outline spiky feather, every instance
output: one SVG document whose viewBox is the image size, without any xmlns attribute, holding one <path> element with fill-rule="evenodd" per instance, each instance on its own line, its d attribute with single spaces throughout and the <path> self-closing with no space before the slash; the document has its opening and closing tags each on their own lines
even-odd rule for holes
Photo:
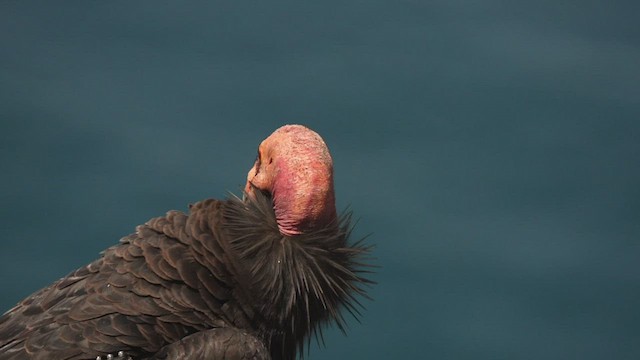
<svg viewBox="0 0 640 360">
<path fill-rule="evenodd" d="M 341 310 L 346 310 L 357 320 L 361 306 L 358 297 L 367 297 L 365 287 L 372 283 L 362 275 L 369 272 L 370 266 L 364 261 L 371 248 L 360 241 L 349 245 L 349 236 L 351 232 L 351 212 L 346 212 L 335 221 L 316 231 L 290 237 L 282 235 L 278 230 L 271 197 L 266 192 L 256 192 L 256 196 L 242 200 L 233 196 L 225 208 L 224 214 L 236 260 L 246 272 L 245 276 L 251 279 L 249 293 L 254 295 L 254 301 L 263 320 L 265 329 L 272 345 L 272 355 L 278 355 L 283 359 L 292 359 L 303 353 L 305 345 L 314 334 L 322 339 L 322 328 L 333 323 L 344 332 L 346 323 Z M 279 355 L 277 349 L 283 349 Z"/>
</svg>

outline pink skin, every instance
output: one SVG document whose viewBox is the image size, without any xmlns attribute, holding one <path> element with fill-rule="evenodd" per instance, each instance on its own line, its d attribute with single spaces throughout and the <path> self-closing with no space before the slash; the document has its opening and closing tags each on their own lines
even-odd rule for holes
<svg viewBox="0 0 640 360">
<path fill-rule="evenodd" d="M 336 219 L 335 196 L 334 197 L 332 160 L 328 148 L 320 136 L 312 130 L 300 125 L 287 125 L 278 129 L 260 144 L 258 158 L 252 169 L 248 173 L 245 191 L 249 196 L 253 196 L 252 186 L 269 192 L 273 195 L 274 208 L 280 232 L 284 235 L 293 236 L 324 227 Z"/>
</svg>

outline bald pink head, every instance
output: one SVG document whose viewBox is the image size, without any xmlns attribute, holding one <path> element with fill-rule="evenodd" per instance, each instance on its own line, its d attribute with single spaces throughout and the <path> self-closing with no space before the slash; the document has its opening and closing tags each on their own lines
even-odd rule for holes
<svg viewBox="0 0 640 360">
<path fill-rule="evenodd" d="M 252 185 L 256 188 L 271 193 L 273 198 L 275 212 L 280 232 L 284 235 L 291 236 L 301 234 L 307 231 L 321 228 L 332 222 L 336 217 L 332 161 L 328 148 L 320 136 L 315 132 L 301 125 L 287 125 L 278 129 L 261 143 L 258 152 L 258 157 L 253 167 L 248 174 L 245 191 L 249 196 L 253 195 Z"/>
</svg>

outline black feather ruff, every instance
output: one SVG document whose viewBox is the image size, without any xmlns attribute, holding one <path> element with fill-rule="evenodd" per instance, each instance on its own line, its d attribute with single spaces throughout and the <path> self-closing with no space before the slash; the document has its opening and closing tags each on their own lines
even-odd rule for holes
<svg viewBox="0 0 640 360">
<path fill-rule="evenodd" d="M 254 320 L 260 322 L 259 327 L 270 346 L 273 358 L 292 359 L 303 354 L 305 346 L 313 335 L 321 341 L 323 327 L 335 323 L 344 333 L 346 324 L 342 311 L 346 310 L 357 319 L 362 307 L 358 297 L 368 297 L 364 288 L 372 282 L 362 276 L 373 266 L 365 263 L 371 247 L 364 244 L 362 240 L 349 244 L 348 240 L 351 232 L 351 212 L 346 212 L 334 222 L 319 230 L 290 237 L 282 235 L 278 230 L 272 200 L 268 193 L 254 191 L 255 197 L 247 197 L 243 200 L 234 196 L 229 199 L 223 211 L 234 262 L 239 264 L 237 277 L 249 279 L 248 284 L 240 284 L 255 312 Z"/>
</svg>

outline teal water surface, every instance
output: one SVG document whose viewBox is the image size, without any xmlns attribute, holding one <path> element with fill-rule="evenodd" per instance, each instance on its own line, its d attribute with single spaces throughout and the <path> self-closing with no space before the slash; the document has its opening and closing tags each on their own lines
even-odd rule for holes
<svg viewBox="0 0 640 360">
<path fill-rule="evenodd" d="M 40 3 L 4 1 L 0 6 L 0 290 L 0 313 L 33 292 L 96 258 L 99 253 L 148 219 L 206 198 L 240 191 L 260 141 L 283 123 L 304 123 L 323 135 L 335 159 L 337 196 L 340 209 L 349 205 L 359 219 L 355 236 L 371 234 L 378 270 L 360 323 L 351 320 L 347 338 L 334 328 L 327 331 L 325 348 L 312 346 L 308 359 L 640 359 L 640 165 L 640 38 L 636 2 L 417 1 L 227 2 L 88 2 Z"/>
</svg>

